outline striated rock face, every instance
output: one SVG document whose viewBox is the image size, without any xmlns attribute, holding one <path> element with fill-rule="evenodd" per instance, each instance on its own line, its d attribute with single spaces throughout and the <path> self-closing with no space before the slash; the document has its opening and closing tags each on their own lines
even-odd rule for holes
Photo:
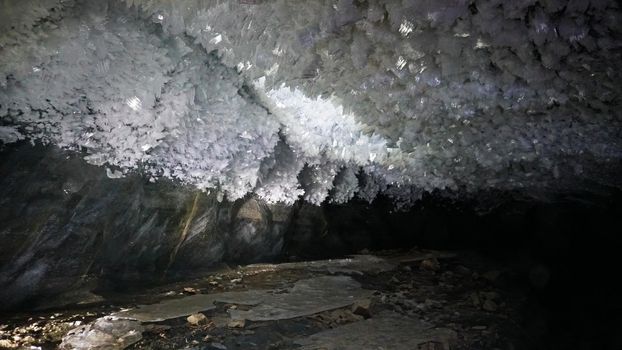
<svg viewBox="0 0 622 350">
<path fill-rule="evenodd" d="M 284 226 L 289 216 L 287 208 L 266 205 L 263 201 L 252 198 L 234 202 L 220 201 L 217 194 L 202 192 L 170 182 L 151 183 L 137 175 L 118 179 L 109 179 L 104 168 L 88 165 L 78 154 L 69 154 L 56 148 L 20 144 L 0 152 L 0 298 L 3 308 L 8 308 L 35 297 L 54 295 L 84 286 L 93 277 L 110 281 L 146 281 L 172 277 L 179 272 L 208 267 L 222 261 L 251 262 L 273 259 L 279 255 L 283 242 Z"/>
<path fill-rule="evenodd" d="M 283 245 L 283 235 L 289 220 L 289 209 L 283 206 L 269 206 L 262 201 L 257 199 L 252 198 L 244 202 L 240 202 L 236 209 L 233 216 L 231 234 L 227 242 L 227 256 L 231 259 L 240 262 L 250 262 L 269 259 L 280 254 L 281 249 Z"/>
</svg>

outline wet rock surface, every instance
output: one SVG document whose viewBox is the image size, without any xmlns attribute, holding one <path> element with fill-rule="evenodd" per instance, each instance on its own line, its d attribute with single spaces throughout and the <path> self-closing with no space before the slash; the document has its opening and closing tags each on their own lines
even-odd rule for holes
<svg viewBox="0 0 622 350">
<path fill-rule="evenodd" d="M 63 151 L 55 147 L 17 143 L 0 149 L 0 282 L 0 310 L 14 309 L 25 306 L 32 310 L 99 302 L 99 291 L 169 282 L 193 274 L 200 275 L 229 263 L 245 264 L 288 259 L 328 258 L 353 253 L 369 245 L 375 237 L 387 241 L 396 227 L 381 228 L 393 219 L 363 205 L 336 208 L 315 206 L 300 202 L 293 206 L 266 203 L 258 198 L 251 197 L 232 202 L 225 200 L 217 191 L 203 192 L 169 181 L 150 182 L 138 173 L 122 178 L 109 178 L 109 169 L 86 164 L 81 153 Z M 349 219 L 354 226 L 350 230 L 344 225 Z"/>
<path fill-rule="evenodd" d="M 121 350 L 139 341 L 142 337 L 143 328 L 138 321 L 107 316 L 98 319 L 87 325 L 78 327 L 72 330 L 65 335 L 59 347 L 62 350 L 90 350 L 94 349 L 103 350 Z"/>
<path fill-rule="evenodd" d="M 398 350 L 420 349 L 429 344 L 434 344 L 433 349 L 451 349 L 457 340 L 456 332 L 442 328 L 435 328 L 431 325 L 414 318 L 409 318 L 394 312 L 385 311 L 368 320 L 355 322 L 334 329 L 326 330 L 297 341 L 303 350 L 324 349 L 330 350 L 335 349 L 351 350 L 360 349 L 377 349 L 386 348 Z"/>
<path fill-rule="evenodd" d="M 375 349 L 379 346 L 392 349 L 460 349 L 521 348 L 522 335 L 516 322 L 524 297 L 510 292 L 480 276 L 491 270 L 501 271 L 501 280 L 507 272 L 498 266 L 492 266 L 474 257 L 434 252 L 411 251 L 407 252 L 383 252 L 381 257 L 366 255 L 344 259 L 310 262 L 253 265 L 225 270 L 197 279 L 129 293 L 106 295 L 103 304 L 73 310 L 68 308 L 61 313 L 43 313 L 22 318 L 14 316 L 0 325 L 0 340 L 12 342 L 16 347 L 27 345 L 51 350 L 61 344 L 61 349 L 82 349 L 90 341 L 93 348 L 114 349 Z M 473 303 L 471 296 L 473 290 L 493 298 L 499 305 L 494 312 Z M 52 338 L 44 329 L 51 329 L 54 324 L 73 324 Z M 438 260 L 438 270 L 425 269 L 423 260 L 432 256 Z M 384 268 L 376 268 L 383 262 Z"/>
<path fill-rule="evenodd" d="M 216 193 L 205 193 L 167 181 L 151 183 L 137 174 L 119 179 L 108 179 L 105 169 L 86 164 L 79 153 L 63 152 L 56 148 L 21 144 L 0 151 L 0 241 L 0 309 L 8 309 L 27 302 L 29 306 L 54 307 L 48 298 L 61 295 L 59 301 L 67 304 L 93 301 L 89 291 L 107 285 L 153 282 L 174 279 L 179 272 L 214 266 L 223 261 L 255 262 L 273 259 L 279 255 L 283 242 L 284 227 L 289 214 L 285 208 L 275 206 L 275 216 L 271 211 L 271 207 L 253 197 L 235 202 L 220 201 Z"/>
</svg>

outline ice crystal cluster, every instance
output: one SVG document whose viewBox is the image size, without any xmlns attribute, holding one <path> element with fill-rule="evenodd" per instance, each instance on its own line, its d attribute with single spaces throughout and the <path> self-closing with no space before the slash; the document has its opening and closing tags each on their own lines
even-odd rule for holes
<svg viewBox="0 0 622 350">
<path fill-rule="evenodd" d="M 215 189 L 232 200 L 252 192 L 268 201 L 291 203 L 301 197 L 316 205 L 326 200 L 342 203 L 357 197 L 371 201 L 381 192 L 403 205 L 418 199 L 422 192 L 443 189 L 473 192 L 488 189 L 533 191 L 560 188 L 588 179 L 603 183 L 622 158 L 621 132 L 622 8 L 616 0 L 313 0 L 1 0 L 0 5 L 0 139 L 4 144 L 26 139 L 83 152 L 88 162 L 105 166 L 111 178 L 139 170 L 153 181 L 165 176 L 206 189 Z"/>
</svg>

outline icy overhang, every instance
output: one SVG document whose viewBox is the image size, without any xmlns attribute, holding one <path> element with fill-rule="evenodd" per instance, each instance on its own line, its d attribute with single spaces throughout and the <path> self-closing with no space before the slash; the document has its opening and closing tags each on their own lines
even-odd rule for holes
<svg viewBox="0 0 622 350">
<path fill-rule="evenodd" d="M 3 0 L 0 9 L 0 138 L 6 143 L 28 138 L 87 152 L 87 161 L 108 167 L 111 177 L 138 170 L 154 181 L 163 176 L 217 191 L 234 200 L 251 191 L 271 202 L 292 202 L 301 196 L 316 205 L 327 199 L 343 203 L 357 196 L 370 201 L 381 191 L 402 203 L 411 203 L 424 191 L 447 188 L 469 192 L 489 189 L 514 190 L 536 193 L 542 189 L 561 192 L 588 180 L 619 187 L 615 174 L 621 160 L 621 122 L 622 22 L 620 5 L 615 1 L 462 1 L 354 1 L 196 1 L 192 0 L 108 1 Z"/>
</svg>

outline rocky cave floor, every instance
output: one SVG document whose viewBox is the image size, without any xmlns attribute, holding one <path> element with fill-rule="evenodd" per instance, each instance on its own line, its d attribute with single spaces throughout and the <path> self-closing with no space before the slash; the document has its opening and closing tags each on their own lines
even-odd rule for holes
<svg viewBox="0 0 622 350">
<path fill-rule="evenodd" d="M 30 313 L 0 316 L 0 348 L 47 349 L 282 349 L 497 349 L 530 348 L 520 322 L 526 295 L 513 285 L 511 271 L 471 253 L 452 253 L 414 249 L 406 252 L 390 251 L 375 252 L 373 256 L 365 251 L 349 258 L 317 261 L 251 265 L 223 269 L 201 277 L 140 290 L 106 292 L 83 304 Z"/>
</svg>

